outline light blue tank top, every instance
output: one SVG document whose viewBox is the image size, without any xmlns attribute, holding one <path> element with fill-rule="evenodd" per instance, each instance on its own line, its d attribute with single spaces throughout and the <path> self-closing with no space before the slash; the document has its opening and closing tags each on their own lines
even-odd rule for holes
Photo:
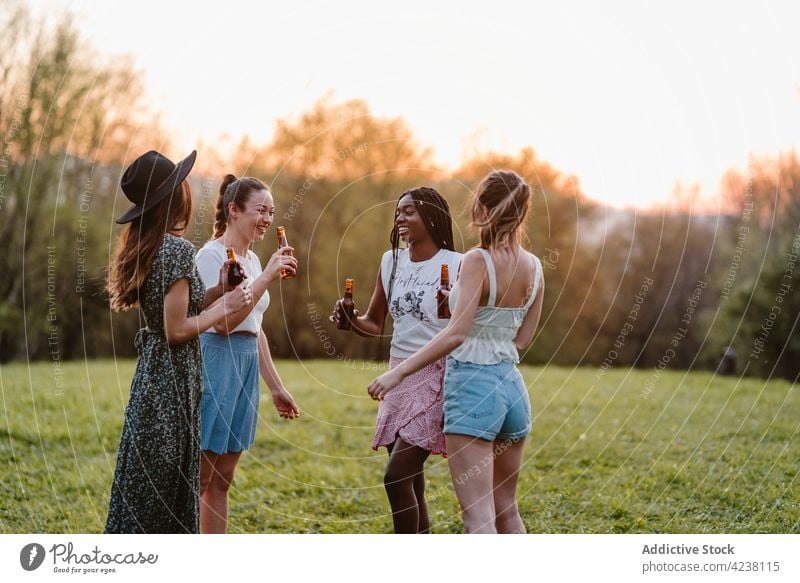
<svg viewBox="0 0 800 583">
<path fill-rule="evenodd" d="M 516 308 L 496 307 L 497 284 L 495 267 L 490 253 L 486 249 L 478 248 L 486 261 L 489 286 L 489 295 L 487 305 L 478 307 L 472 328 L 463 344 L 454 350 L 450 355 L 458 361 L 479 364 L 495 364 L 501 362 L 519 362 L 519 354 L 513 341 L 537 295 L 542 276 L 541 262 L 535 255 L 530 254 L 534 261 L 534 280 L 531 285 L 531 293 L 524 306 Z M 458 280 L 454 286 L 449 297 L 449 306 L 454 309 L 458 292 Z"/>
</svg>

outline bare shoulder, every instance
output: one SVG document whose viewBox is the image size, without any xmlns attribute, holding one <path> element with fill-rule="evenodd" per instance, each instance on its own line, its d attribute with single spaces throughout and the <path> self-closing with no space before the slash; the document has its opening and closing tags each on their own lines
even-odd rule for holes
<svg viewBox="0 0 800 583">
<path fill-rule="evenodd" d="M 532 261 L 535 276 L 544 281 L 543 265 L 540 259 L 532 251 L 525 250 L 530 257 Z"/>
<path fill-rule="evenodd" d="M 485 265 L 485 260 L 483 256 L 482 249 L 478 247 L 474 247 L 466 252 L 462 257 L 462 265 Z"/>
</svg>

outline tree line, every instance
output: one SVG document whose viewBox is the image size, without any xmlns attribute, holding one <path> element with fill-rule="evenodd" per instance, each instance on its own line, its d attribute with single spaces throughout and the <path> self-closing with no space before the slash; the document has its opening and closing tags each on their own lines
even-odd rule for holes
<svg viewBox="0 0 800 583">
<path fill-rule="evenodd" d="M 600 374 L 612 367 L 715 368 L 725 347 L 735 348 L 741 373 L 796 379 L 800 368 L 800 264 L 800 162 L 794 152 L 752 161 L 746 171 L 730 171 L 721 182 L 721 212 L 698 213 L 688 204 L 660 213 L 615 210 L 586 198 L 579 181 L 538 158 L 531 147 L 515 153 L 488 152 L 473 157 L 451 172 L 434 164 L 430 149 L 419 143 L 403 119 L 375 116 L 363 100 L 337 102 L 325 97 L 304 113 L 279 122 L 269 143 L 258 145 L 244 139 L 226 160 L 206 145 L 199 148 L 199 166 L 190 179 L 193 192 L 193 219 L 185 236 L 199 248 L 211 235 L 219 184 L 224 173 L 256 176 L 269 185 L 276 200 L 275 225 L 283 224 L 300 261 L 299 277 L 274 287 L 264 325 L 276 356 L 288 358 L 386 359 L 389 343 L 338 333 L 327 317 L 346 277 L 356 279 L 355 303 L 365 309 L 375 283 L 381 255 L 388 247 L 395 203 L 404 190 L 423 184 L 437 188 L 451 203 L 457 249 L 466 250 L 476 243 L 466 207 L 473 187 L 493 168 L 510 168 L 526 178 L 535 191 L 526 244 L 543 260 L 547 289 L 540 330 L 533 345 L 522 355 L 524 362 L 595 366 Z M 6 3 L 1 10 L 0 79 L 0 240 L 2 244 L 0 291 L 0 359 L 69 359 L 135 355 L 132 338 L 142 323 L 137 313 L 110 313 L 103 284 L 119 230 L 112 220 L 128 206 L 117 187 L 125 164 L 150 147 L 177 157 L 158 118 L 148 111 L 139 73 L 125 58 L 104 59 L 85 46 L 68 15 L 52 26 L 34 20 L 22 3 Z M 264 260 L 275 248 L 274 231 L 254 249 Z"/>
</svg>

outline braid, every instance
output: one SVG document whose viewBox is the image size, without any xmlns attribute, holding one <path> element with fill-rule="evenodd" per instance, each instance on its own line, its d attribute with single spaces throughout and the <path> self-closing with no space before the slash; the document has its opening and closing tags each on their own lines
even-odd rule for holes
<svg viewBox="0 0 800 583">
<path fill-rule="evenodd" d="M 407 190 L 399 197 L 398 201 L 407 195 L 411 196 L 423 222 L 437 247 L 454 251 L 452 224 L 448 203 L 435 189 L 428 187 L 419 187 L 419 188 Z M 387 309 L 390 311 L 392 293 L 397 269 L 400 238 L 396 220 L 393 220 L 393 227 L 389 237 L 392 248 L 392 267 L 386 292 L 386 299 Z M 383 327 L 385 323 L 382 323 L 378 346 L 378 358 L 381 358 L 383 351 Z"/>
<path fill-rule="evenodd" d="M 390 306 L 392 290 L 396 273 L 399 251 L 399 235 L 398 228 L 395 221 L 395 223 L 390 235 L 390 240 L 392 247 L 392 267 L 389 279 L 388 289 L 386 290 L 387 300 L 387 308 Z"/>
<path fill-rule="evenodd" d="M 237 180 L 235 176 L 231 174 L 227 174 L 223 179 L 217 200 L 216 206 L 216 210 L 213 239 L 219 238 L 224 234 L 226 230 L 229 211 L 228 206 L 225 202 L 225 195 L 229 186 Z"/>
<path fill-rule="evenodd" d="M 422 187 L 409 192 L 432 239 L 438 247 L 453 251 L 454 247 L 452 228 L 452 221 L 450 215 L 449 206 L 445 198 L 434 189 L 429 187 Z"/>
<path fill-rule="evenodd" d="M 455 250 L 449 206 L 445 198 L 432 187 L 419 187 L 404 192 L 398 200 L 407 195 L 411 196 L 414 203 L 426 228 L 437 247 L 453 251 Z M 392 246 L 392 269 L 389 280 L 389 287 L 387 291 L 387 306 L 389 305 L 397 267 L 400 239 L 396 221 L 390 234 L 390 242 Z"/>
</svg>

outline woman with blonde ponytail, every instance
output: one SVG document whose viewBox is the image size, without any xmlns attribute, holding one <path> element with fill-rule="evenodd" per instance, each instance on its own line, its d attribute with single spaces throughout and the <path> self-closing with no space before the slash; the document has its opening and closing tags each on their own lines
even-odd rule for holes
<svg viewBox="0 0 800 583">
<path fill-rule="evenodd" d="M 291 419 L 299 417 L 299 410 L 292 396 L 286 389 L 272 361 L 266 336 L 261 326 L 263 315 L 269 304 L 268 285 L 279 278 L 281 270 L 296 271 L 297 259 L 283 254 L 286 248 L 275 251 L 263 271 L 259 258 L 250 248 L 252 243 L 263 239 L 273 220 L 275 210 L 272 194 L 260 180 L 248 177 L 238 178 L 229 174 L 223 180 L 217 201 L 213 238 L 197 253 L 196 261 L 200 276 L 207 287 L 205 302 L 212 302 L 229 289 L 226 273 L 227 249 L 232 248 L 246 275 L 245 284 L 252 293 L 254 303 L 207 330 L 200 336 L 204 367 L 204 391 L 201 403 L 201 424 L 202 454 L 200 472 L 200 528 L 203 533 L 226 533 L 228 517 L 228 494 L 241 453 L 254 443 L 260 391 L 259 371 L 271 392 L 273 403 L 281 417 Z"/>
<path fill-rule="evenodd" d="M 531 197 L 530 187 L 519 175 L 509 171 L 494 171 L 484 179 L 473 196 L 472 224 L 478 231 L 481 245 L 464 254 L 459 277 L 449 297 L 452 316 L 447 327 L 416 353 L 398 366 L 374 380 L 367 389 L 373 398 L 381 400 L 410 374 L 447 355 L 444 389 L 444 429 L 450 471 L 467 533 L 525 533 L 525 528 L 519 513 L 516 498 L 516 486 L 521 467 L 525 440 L 531 429 L 531 409 L 526 387 L 516 365 L 519 361 L 518 349 L 524 349 L 533 339 L 541 314 L 544 285 L 541 262 L 520 245 Z"/>
</svg>

